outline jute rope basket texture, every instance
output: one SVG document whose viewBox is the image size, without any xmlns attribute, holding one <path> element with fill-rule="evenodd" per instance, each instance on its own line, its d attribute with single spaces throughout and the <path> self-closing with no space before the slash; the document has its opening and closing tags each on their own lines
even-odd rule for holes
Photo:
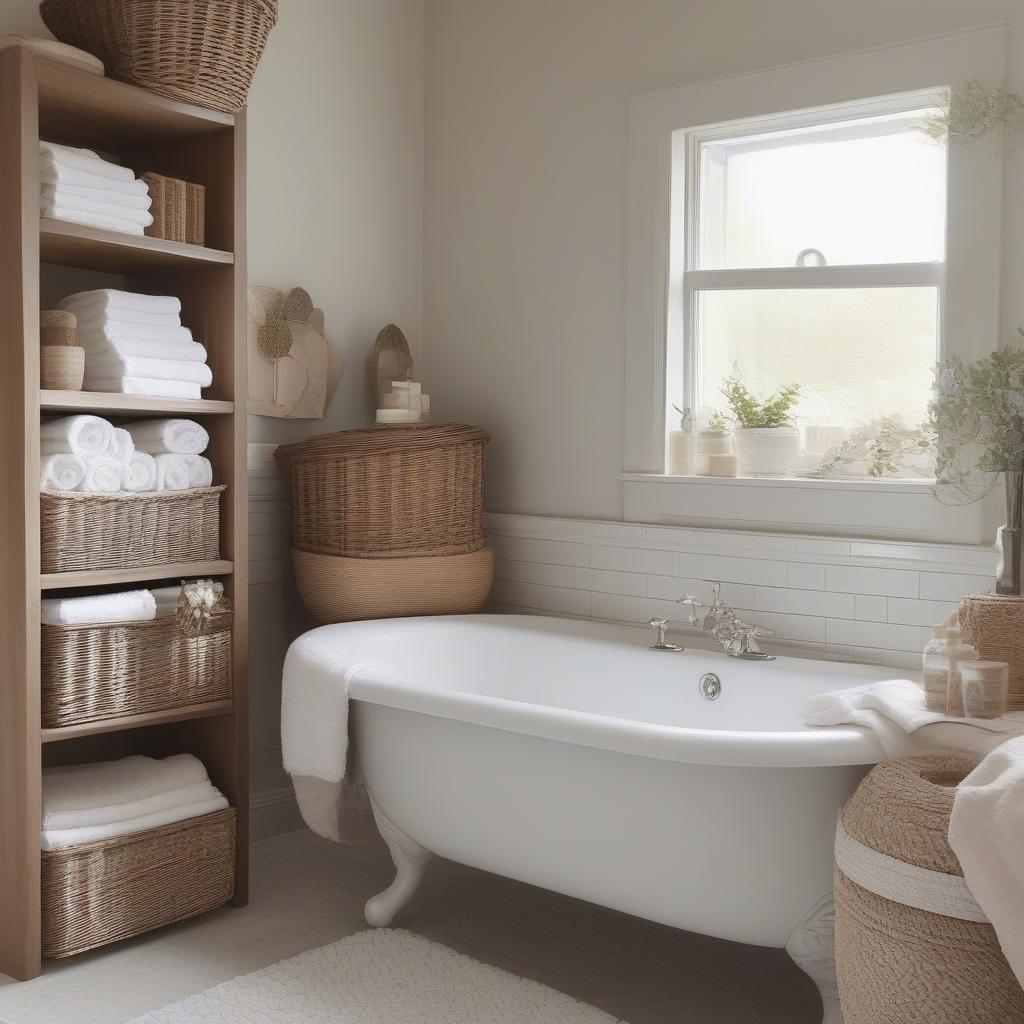
<svg viewBox="0 0 1024 1024">
<path fill-rule="evenodd" d="M 1008 709 L 1012 711 L 1024 710 L 1024 597 L 980 594 L 964 597 L 959 607 L 959 616 L 962 627 L 971 631 L 974 644 L 982 659 L 1006 662 L 1009 666 L 1009 690 Z"/>
<path fill-rule="evenodd" d="M 231 697 L 232 612 L 218 612 L 200 636 L 185 636 L 173 616 L 141 622 L 77 625 L 41 625 L 41 715 L 43 728 L 57 728 L 223 700 Z"/>
<path fill-rule="evenodd" d="M 146 492 L 132 495 L 109 495 L 41 491 L 41 571 L 46 573 L 153 566 L 171 562 L 217 560 L 220 555 L 220 499 L 226 485 L 179 491 Z"/>
<path fill-rule="evenodd" d="M 1024 995 L 1001 951 L 992 925 L 927 911 L 883 897 L 852 881 L 837 867 L 835 878 L 837 975 L 845 1024 L 1006 1024 L 1024 1020 Z M 902 863 L 947 877 L 962 888 L 962 869 L 946 838 L 956 785 L 977 765 L 974 759 L 956 756 L 938 756 L 883 763 L 872 770 L 842 812 L 842 826 L 847 834 L 863 846 Z"/>
<path fill-rule="evenodd" d="M 235 809 L 229 809 L 130 835 L 42 853 L 42 952 L 45 957 L 65 957 L 136 935 L 208 911 L 231 900 L 234 887 Z"/>
<path fill-rule="evenodd" d="M 231 113 L 244 106 L 251 81 L 279 12 L 276 0 L 67 0 L 42 0 L 40 11 L 43 21 L 58 40 L 87 51 L 102 60 L 110 76 L 128 81 L 160 95 Z"/>
</svg>

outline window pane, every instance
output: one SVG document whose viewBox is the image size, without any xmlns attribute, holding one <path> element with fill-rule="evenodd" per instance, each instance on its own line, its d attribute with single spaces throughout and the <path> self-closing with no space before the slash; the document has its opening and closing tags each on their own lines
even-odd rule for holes
<svg viewBox="0 0 1024 1024">
<path fill-rule="evenodd" d="M 704 408 L 728 411 L 721 393 L 722 383 L 736 368 L 745 384 L 761 398 L 789 384 L 800 384 L 802 392 L 797 409 L 798 422 L 807 428 L 808 449 L 820 454 L 855 428 L 898 413 L 909 427 L 925 423 L 937 351 L 937 296 L 935 288 L 881 288 L 877 289 L 837 289 L 710 291 L 698 293 L 698 403 Z"/>
<path fill-rule="evenodd" d="M 745 268 L 794 266 L 802 249 L 818 249 L 829 265 L 936 261 L 944 258 L 946 150 L 916 129 L 922 117 L 935 111 L 923 110 L 909 114 L 891 115 L 704 143 L 700 145 L 701 217 L 698 263 L 700 269 Z"/>
</svg>

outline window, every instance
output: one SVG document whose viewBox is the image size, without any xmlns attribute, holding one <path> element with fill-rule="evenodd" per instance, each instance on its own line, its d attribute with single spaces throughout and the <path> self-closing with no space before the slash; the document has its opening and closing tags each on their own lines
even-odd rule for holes
<svg viewBox="0 0 1024 1024">
<path fill-rule="evenodd" d="M 802 388 L 794 414 L 803 431 L 805 451 L 796 471 L 805 475 L 817 472 L 823 455 L 857 429 L 896 415 L 911 429 L 925 423 L 935 362 L 939 359 L 946 202 L 946 148 L 921 131 L 922 119 L 937 112 L 934 91 L 683 131 L 686 160 L 685 202 L 689 216 L 683 274 L 683 399 L 703 414 L 726 410 L 720 388 L 735 373 L 756 394 L 766 395 L 794 383 Z M 927 458 L 906 466 L 907 475 L 929 476 Z M 852 463 L 844 475 L 865 475 L 867 463 Z"/>
</svg>

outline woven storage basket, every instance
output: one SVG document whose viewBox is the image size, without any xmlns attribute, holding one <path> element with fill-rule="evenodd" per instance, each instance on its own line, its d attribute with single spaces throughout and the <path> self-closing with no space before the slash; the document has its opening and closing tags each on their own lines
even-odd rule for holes
<svg viewBox="0 0 1024 1024">
<path fill-rule="evenodd" d="M 124 496 L 41 491 L 41 571 L 47 573 L 154 566 L 166 563 L 215 560 L 219 558 L 220 497 L 226 485 L 180 491 L 148 492 Z"/>
<path fill-rule="evenodd" d="M 173 615 L 145 622 L 76 625 L 42 625 L 41 688 L 42 727 L 55 728 L 224 700 L 231 697 L 232 612 L 217 613 L 201 635 L 190 637 L 182 633 Z"/>
<path fill-rule="evenodd" d="M 1024 995 L 1002 953 L 992 926 L 985 921 L 965 919 L 964 899 L 955 894 L 965 891 L 967 904 L 973 901 L 962 882 L 962 869 L 946 838 L 956 786 L 978 762 L 966 757 L 938 756 L 883 763 L 870 772 L 842 812 L 842 828 L 853 844 L 837 837 L 835 886 L 837 975 L 845 1024 L 1003 1024 L 1024 1020 Z M 953 887 L 927 888 L 927 900 L 937 904 L 941 897 L 945 914 L 900 903 L 893 892 L 881 896 L 876 889 L 896 889 L 908 902 L 923 903 L 920 882 L 910 877 L 905 864 L 928 870 L 931 879 L 949 876 Z M 877 854 L 892 858 L 879 870 Z"/>
<path fill-rule="evenodd" d="M 489 437 L 483 429 L 457 424 L 428 424 L 336 433 L 277 448 L 275 457 L 291 476 L 296 550 L 354 559 L 382 559 L 457 555 L 479 551 L 485 545 L 483 491 L 484 449 Z"/>
<path fill-rule="evenodd" d="M 43 345 L 40 349 L 40 386 L 44 389 L 81 391 L 84 380 L 85 354 L 84 348 L 61 345 Z"/>
<path fill-rule="evenodd" d="M 229 809 L 122 837 L 42 853 L 42 952 L 45 957 L 65 957 L 142 933 L 211 910 L 231 900 L 234 891 L 235 809 Z"/>
<path fill-rule="evenodd" d="M 90 52 L 102 60 L 110 76 L 128 81 L 161 95 L 231 113 L 244 106 L 251 80 L 277 18 L 277 0 L 177 0 L 167 3 L 154 0 L 42 0 L 40 11 L 43 21 L 58 40 Z"/>
<path fill-rule="evenodd" d="M 145 235 L 154 237 L 201 246 L 205 244 L 205 186 L 151 172 L 146 172 L 140 176 L 147 184 L 152 202 L 150 212 L 153 217 L 153 223 L 145 228 Z"/>
<path fill-rule="evenodd" d="M 972 632 L 972 641 L 983 660 L 1003 661 L 1009 664 L 1009 688 L 1008 711 L 1024 711 L 1024 598 L 1019 597 L 985 594 L 967 596 L 960 602 L 959 615 L 961 625 Z"/>
<path fill-rule="evenodd" d="M 474 613 L 480 610 L 486 601 L 493 581 L 493 553 L 486 547 L 478 551 L 460 555 L 396 559 L 352 559 L 293 551 L 298 591 L 305 606 L 316 619 L 324 623 L 401 616 Z"/>
</svg>

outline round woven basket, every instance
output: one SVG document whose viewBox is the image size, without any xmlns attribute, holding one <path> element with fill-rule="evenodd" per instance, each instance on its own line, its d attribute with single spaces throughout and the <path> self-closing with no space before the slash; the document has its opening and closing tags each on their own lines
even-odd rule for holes
<svg viewBox="0 0 1024 1024">
<path fill-rule="evenodd" d="M 993 1024 L 1024 1020 L 1024 995 L 1000 949 L 993 927 L 963 911 L 955 896 L 944 895 L 946 914 L 920 909 L 866 887 L 870 874 L 855 882 L 842 870 L 854 874 L 855 857 L 841 855 L 838 837 L 835 881 L 837 977 L 845 1024 Z M 890 761 L 874 767 L 842 811 L 841 828 L 869 858 L 880 854 L 889 859 L 908 902 L 923 902 L 909 888 L 925 880 L 949 879 L 951 893 L 967 893 L 960 901 L 974 904 L 962 880 L 963 871 L 946 838 L 956 785 L 977 765 L 976 760 L 951 755 Z M 908 865 L 926 870 L 928 876 L 904 867 Z"/>
<path fill-rule="evenodd" d="M 44 389 L 77 391 L 82 389 L 85 364 L 85 352 L 83 348 L 51 345 L 43 345 L 40 349 L 40 386 Z"/>
<path fill-rule="evenodd" d="M 279 12 L 276 0 L 150 0 L 42 0 L 40 11 L 43 21 L 57 39 L 96 55 L 106 66 L 108 74 L 159 94 L 232 114 L 244 106 L 251 81 Z"/>
<path fill-rule="evenodd" d="M 368 619 L 423 615 L 472 613 L 481 610 L 487 598 L 493 581 L 493 554 L 489 548 L 461 555 L 396 559 L 351 559 L 293 550 L 298 591 L 305 607 L 318 621 L 326 623 Z"/>
<path fill-rule="evenodd" d="M 960 624 L 972 633 L 972 641 L 983 660 L 1001 661 L 1009 664 L 1009 686 L 1008 711 L 1024 711 L 1024 598 L 989 594 L 974 594 L 963 598 L 959 607 Z"/>
</svg>

